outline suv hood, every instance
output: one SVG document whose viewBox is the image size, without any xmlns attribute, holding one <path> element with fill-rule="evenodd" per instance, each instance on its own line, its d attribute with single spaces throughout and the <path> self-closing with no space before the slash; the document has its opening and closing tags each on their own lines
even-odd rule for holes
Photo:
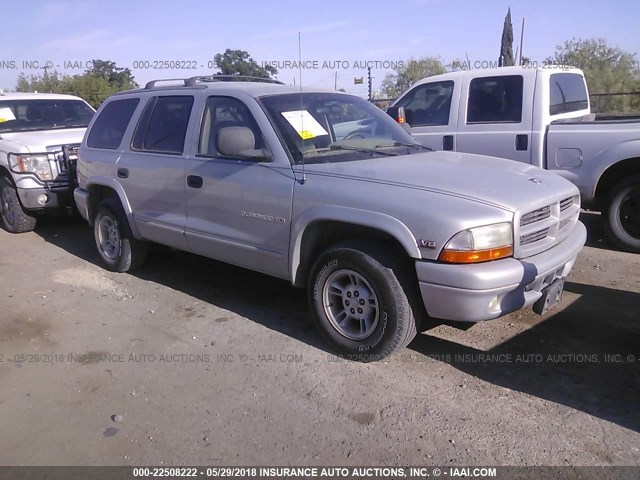
<svg viewBox="0 0 640 480">
<path fill-rule="evenodd" d="M 5 133 L 1 133 L 0 136 L 3 140 L 12 142 L 22 147 L 27 149 L 29 153 L 39 153 L 48 151 L 53 146 L 59 146 L 69 144 L 81 143 L 86 129 L 84 126 L 80 128 L 72 128 L 49 130 L 43 130 Z"/>
<path fill-rule="evenodd" d="M 324 164 L 308 164 L 305 169 L 308 175 L 321 175 L 336 176 L 376 183 L 380 183 L 450 195 L 484 203 L 513 212 L 526 205 L 557 201 L 559 195 L 565 191 L 567 197 L 578 194 L 577 188 L 568 181 L 556 174 L 519 162 L 492 157 L 465 153 L 437 151 L 417 154 Z"/>
</svg>

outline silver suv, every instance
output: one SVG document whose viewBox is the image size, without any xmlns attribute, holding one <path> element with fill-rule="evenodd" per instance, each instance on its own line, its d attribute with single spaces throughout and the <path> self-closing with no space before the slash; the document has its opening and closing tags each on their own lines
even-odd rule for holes
<svg viewBox="0 0 640 480">
<path fill-rule="evenodd" d="M 430 317 L 473 322 L 496 318 L 531 304 L 541 314 L 560 300 L 564 280 L 586 240 L 586 230 L 578 220 L 581 201 L 576 187 L 557 175 L 511 161 L 463 153 L 435 152 L 423 147 L 385 113 L 359 97 L 331 91 L 300 89 L 263 81 L 215 76 L 197 77 L 163 86 L 151 81 L 145 88 L 113 95 L 99 109 L 80 148 L 75 198 L 79 211 L 93 225 L 98 252 L 107 268 L 121 273 L 134 269 L 144 262 L 148 242 L 156 242 L 286 279 L 308 290 L 309 306 L 318 326 L 339 354 L 363 361 L 382 359 L 407 345 Z"/>
</svg>

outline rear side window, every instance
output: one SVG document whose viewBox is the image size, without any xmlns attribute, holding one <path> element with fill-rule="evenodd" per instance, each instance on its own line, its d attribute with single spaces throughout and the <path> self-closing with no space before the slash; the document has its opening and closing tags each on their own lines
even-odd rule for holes
<svg viewBox="0 0 640 480">
<path fill-rule="evenodd" d="M 588 108 L 588 99 L 586 87 L 582 76 L 577 74 L 565 73 L 558 73 L 550 75 L 550 107 L 549 114 L 554 115 L 586 109 Z"/>
<path fill-rule="evenodd" d="M 519 75 L 507 76 L 476 78 L 470 81 L 467 117 L 467 123 L 520 123 L 522 119 L 523 87 L 523 77 Z"/>
<path fill-rule="evenodd" d="M 106 105 L 96 120 L 91 129 L 87 138 L 87 146 L 92 148 L 107 149 L 115 150 L 119 147 L 127 127 L 136 108 L 139 102 L 139 98 L 130 98 L 126 99 L 113 101 Z"/>
<path fill-rule="evenodd" d="M 422 126 L 447 125 L 449 122 L 449 118 L 451 102 L 454 85 L 454 81 L 444 81 L 425 84 L 417 87 L 398 105 L 404 107 L 407 121 L 411 126 Z"/>
<path fill-rule="evenodd" d="M 139 121 L 132 143 L 132 149 L 157 153 L 178 154 L 183 153 L 186 134 L 190 115 L 194 100 L 193 96 L 164 96 L 151 99 Z"/>
</svg>

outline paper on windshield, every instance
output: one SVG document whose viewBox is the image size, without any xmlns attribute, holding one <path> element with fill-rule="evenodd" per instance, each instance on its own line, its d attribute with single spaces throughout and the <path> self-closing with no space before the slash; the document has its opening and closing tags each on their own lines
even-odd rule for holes
<svg viewBox="0 0 640 480">
<path fill-rule="evenodd" d="M 294 129 L 303 140 L 306 140 L 314 138 L 318 136 L 327 135 L 329 134 L 316 119 L 306 110 L 296 111 L 282 112 L 282 115 Z"/>
<path fill-rule="evenodd" d="M 0 123 L 12 120 L 15 120 L 16 118 L 13 112 L 10 108 L 6 107 L 2 108 L 0 108 Z"/>
</svg>

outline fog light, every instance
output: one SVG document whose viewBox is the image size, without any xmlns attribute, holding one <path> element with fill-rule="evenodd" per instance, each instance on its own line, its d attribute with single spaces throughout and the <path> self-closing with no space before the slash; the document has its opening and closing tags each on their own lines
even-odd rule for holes
<svg viewBox="0 0 640 480">
<path fill-rule="evenodd" d="M 495 296 L 490 302 L 488 306 L 489 312 L 492 313 L 496 313 L 500 312 L 500 296 Z"/>
<path fill-rule="evenodd" d="M 39 195 L 37 200 L 40 205 L 42 205 L 46 204 L 49 198 L 48 195 L 44 194 L 40 194 L 42 195 Z"/>
</svg>

